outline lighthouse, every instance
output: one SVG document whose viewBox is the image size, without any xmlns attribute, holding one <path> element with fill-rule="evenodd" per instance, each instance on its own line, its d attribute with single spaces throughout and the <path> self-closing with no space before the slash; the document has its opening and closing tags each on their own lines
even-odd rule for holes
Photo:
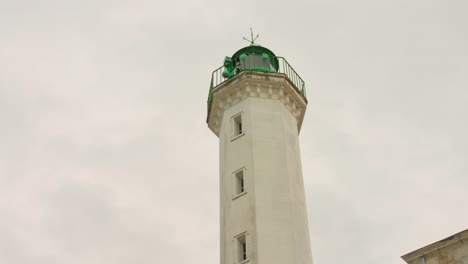
<svg viewBox="0 0 468 264">
<path fill-rule="evenodd" d="M 299 144 L 299 135 L 307 105 L 307 101 L 304 81 L 285 58 L 277 56 L 269 49 L 255 44 L 253 37 L 251 44 L 224 58 L 223 65 L 213 71 L 209 90 L 207 122 L 209 128 L 219 139 L 220 215 L 220 264 L 312 264 L 312 259 Z"/>
</svg>

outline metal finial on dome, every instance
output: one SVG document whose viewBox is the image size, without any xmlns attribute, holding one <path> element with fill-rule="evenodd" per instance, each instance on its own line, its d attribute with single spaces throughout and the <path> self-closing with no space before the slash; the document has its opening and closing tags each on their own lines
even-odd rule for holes
<svg viewBox="0 0 468 264">
<path fill-rule="evenodd" d="M 252 28 L 250 28 L 251 34 L 251 38 L 250 40 L 245 37 L 243 37 L 243 39 L 249 42 L 250 42 L 251 47 L 252 46 L 257 45 L 259 45 L 255 43 L 255 41 L 259 36 L 259 34 L 256 35 L 254 39 L 253 34 Z"/>
</svg>

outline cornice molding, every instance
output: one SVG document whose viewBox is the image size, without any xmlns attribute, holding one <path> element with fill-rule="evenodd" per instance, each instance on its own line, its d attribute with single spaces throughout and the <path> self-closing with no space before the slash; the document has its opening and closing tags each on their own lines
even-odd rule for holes
<svg viewBox="0 0 468 264">
<path fill-rule="evenodd" d="M 301 128 L 307 105 L 305 98 L 300 94 L 285 74 L 257 72 L 251 71 L 244 71 L 233 78 L 225 82 L 214 89 L 212 95 L 211 109 L 207 119 L 208 126 L 218 137 L 224 113 L 226 110 L 247 98 L 251 97 L 278 100 L 284 105 L 297 120 L 298 133 Z"/>
</svg>

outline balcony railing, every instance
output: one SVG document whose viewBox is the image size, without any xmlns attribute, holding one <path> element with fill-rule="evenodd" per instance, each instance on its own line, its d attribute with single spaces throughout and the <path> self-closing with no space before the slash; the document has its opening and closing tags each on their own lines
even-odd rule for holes
<svg viewBox="0 0 468 264">
<path fill-rule="evenodd" d="M 257 71 L 278 73 L 285 74 L 288 79 L 292 82 L 297 90 L 304 98 L 307 102 L 305 84 L 301 77 L 297 73 L 294 69 L 287 61 L 287 60 L 282 57 L 277 57 L 278 65 L 271 65 L 274 67 L 271 67 L 273 70 L 267 68 L 261 69 L 245 69 L 243 70 L 239 68 L 237 70 L 237 74 L 243 71 Z M 223 77 L 223 72 L 226 67 L 222 66 L 213 71 L 210 86 L 208 100 L 208 113 L 210 112 L 212 96 L 213 90 L 220 85 L 230 78 Z M 273 62 L 277 60 L 271 60 Z"/>
</svg>

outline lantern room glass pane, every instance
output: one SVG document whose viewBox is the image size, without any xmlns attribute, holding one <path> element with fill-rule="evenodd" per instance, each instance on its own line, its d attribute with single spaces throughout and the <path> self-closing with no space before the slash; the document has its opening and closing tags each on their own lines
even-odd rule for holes
<svg viewBox="0 0 468 264">
<path fill-rule="evenodd" d="M 248 54 L 247 56 L 240 60 L 239 67 L 242 70 L 255 70 L 272 72 L 276 71 L 273 69 L 275 69 L 271 62 L 271 58 L 267 56 L 263 56 L 259 54 Z"/>
</svg>

